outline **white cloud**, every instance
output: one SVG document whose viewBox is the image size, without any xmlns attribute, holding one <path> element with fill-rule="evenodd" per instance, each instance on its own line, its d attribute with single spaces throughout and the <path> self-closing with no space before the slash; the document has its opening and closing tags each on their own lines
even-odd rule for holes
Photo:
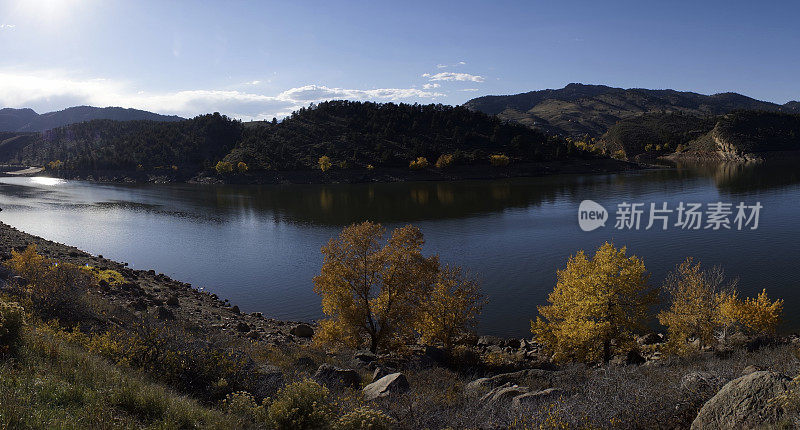
<svg viewBox="0 0 800 430">
<path fill-rule="evenodd" d="M 486 79 L 483 77 L 478 75 L 474 75 L 466 73 L 444 72 L 434 74 L 426 73 L 421 76 L 427 78 L 431 81 L 463 81 L 482 82 Z"/>
<path fill-rule="evenodd" d="M 59 71 L 39 72 L 7 72 L 0 70 L 0 107 L 30 107 L 40 112 L 52 111 L 75 105 L 118 106 L 142 109 L 167 114 L 175 114 L 187 117 L 216 111 L 245 120 L 283 117 L 295 110 L 314 102 L 336 99 L 391 101 L 434 99 L 445 94 L 412 88 L 351 89 L 341 88 L 332 88 L 322 85 L 309 85 L 289 89 L 274 95 L 259 94 L 247 91 L 202 89 L 171 92 L 152 92 L 134 88 L 129 83 L 105 79 L 80 79 L 68 77 L 67 73 Z"/>
<path fill-rule="evenodd" d="M 466 65 L 466 62 L 462 61 L 460 61 L 459 60 L 458 65 Z"/>
<path fill-rule="evenodd" d="M 262 82 L 259 80 L 252 80 L 254 81 L 246 82 L 245 85 L 258 85 Z"/>
<path fill-rule="evenodd" d="M 439 88 L 441 85 L 437 83 L 425 83 L 427 84 L 423 84 L 423 89 L 432 89 Z"/>
<path fill-rule="evenodd" d="M 467 92 L 472 92 L 479 91 L 479 89 L 477 88 L 464 88 L 466 89 L 461 89 L 458 91 Z"/>
<path fill-rule="evenodd" d="M 7 30 L 11 30 L 15 28 L 17 26 L 13 24 L 0 24 L 0 30 L 7 29 Z"/>
<path fill-rule="evenodd" d="M 437 64 L 437 66 L 435 67 L 439 68 L 439 69 L 448 67 L 447 65 L 441 64 Z"/>
</svg>

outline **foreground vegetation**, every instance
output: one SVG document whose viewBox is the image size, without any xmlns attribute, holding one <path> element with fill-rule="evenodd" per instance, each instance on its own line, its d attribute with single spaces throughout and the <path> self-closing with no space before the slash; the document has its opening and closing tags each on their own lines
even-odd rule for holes
<svg viewBox="0 0 800 430">
<path fill-rule="evenodd" d="M 223 335 L 173 319 L 161 308 L 153 315 L 116 308 L 108 298 L 136 282 L 130 272 L 47 259 L 35 246 L 12 250 L 4 264 L 0 310 L 0 419 L 4 428 L 250 428 L 306 429 L 523 428 L 688 427 L 702 406 L 729 381 L 760 368 L 793 375 L 800 370 L 796 347 L 775 334 L 783 303 L 764 294 L 742 299 L 720 269 L 707 269 L 690 259 L 680 264 L 660 289 L 651 285 L 643 261 L 607 243 L 591 255 L 579 251 L 558 274 L 558 284 L 532 324 L 534 339 L 477 338 L 473 332 L 483 301 L 477 281 L 460 268 L 441 264 L 438 257 L 423 255 L 424 237 L 415 226 L 400 227 L 389 234 L 378 224 L 364 223 L 347 227 L 323 248 L 324 268 L 314 282 L 329 319 L 276 345 L 246 333 Z M 798 392 L 793 388 L 776 400 L 785 411 L 797 410 Z M 666 329 L 665 337 L 650 331 L 648 324 L 656 316 Z M 658 294 L 663 298 L 659 313 L 653 313 Z M 398 382 L 382 392 L 375 384 Z M 313 333 L 314 344 L 302 340 Z M 782 415 L 787 424 L 794 415 Z"/>
</svg>

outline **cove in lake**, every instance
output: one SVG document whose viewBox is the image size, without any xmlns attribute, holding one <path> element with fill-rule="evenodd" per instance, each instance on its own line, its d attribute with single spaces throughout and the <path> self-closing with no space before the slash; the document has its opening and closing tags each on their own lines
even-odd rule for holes
<svg viewBox="0 0 800 430">
<path fill-rule="evenodd" d="M 479 331 L 485 334 L 528 336 L 530 320 L 556 283 L 556 273 L 578 249 L 592 250 L 608 240 L 643 258 L 654 285 L 687 256 L 693 256 L 707 266 L 722 265 L 731 277 L 738 277 L 741 294 L 752 295 L 766 287 L 771 298 L 785 298 L 785 331 L 800 328 L 800 314 L 791 310 L 800 307 L 800 267 L 798 263 L 800 180 L 794 159 L 755 164 L 684 165 L 674 168 L 605 175 L 570 175 L 485 181 L 323 185 L 239 186 L 178 184 L 158 185 L 105 184 L 44 178 L 0 178 L 0 220 L 24 231 L 127 263 L 135 269 L 153 269 L 220 295 L 246 311 L 286 320 L 309 320 L 322 317 L 319 297 L 312 291 L 312 277 L 319 273 L 322 261 L 320 247 L 349 223 L 367 220 L 380 222 L 389 228 L 411 223 L 421 227 L 426 239 L 425 253 L 438 253 L 443 262 L 461 265 L 479 277 L 489 301 L 482 315 Z M 758 230 L 643 230 L 614 230 L 614 208 L 621 202 L 663 203 L 673 208 L 680 202 L 762 203 Z M 580 230 L 577 220 L 578 205 L 587 198 L 606 206 L 612 219 L 604 227 L 588 233 Z"/>
</svg>

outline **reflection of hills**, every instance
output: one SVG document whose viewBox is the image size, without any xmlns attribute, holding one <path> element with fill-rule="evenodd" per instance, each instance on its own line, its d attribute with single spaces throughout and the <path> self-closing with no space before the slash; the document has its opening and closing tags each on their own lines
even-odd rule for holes
<svg viewBox="0 0 800 430">
<path fill-rule="evenodd" d="M 454 219 L 501 211 L 510 208 L 522 208 L 554 200 L 557 196 L 569 194 L 580 186 L 577 182 L 533 181 L 514 181 L 429 182 L 385 184 L 331 185 L 232 188 L 224 187 L 198 191 L 205 203 L 217 210 L 232 212 L 253 212 L 271 213 L 276 220 L 287 222 L 339 226 L 366 219 L 386 223 L 419 221 L 429 219 Z"/>
<path fill-rule="evenodd" d="M 800 173 L 797 168 L 800 157 L 794 156 L 775 159 L 771 159 L 761 162 L 738 163 L 732 162 L 692 164 L 690 168 L 697 171 L 702 175 L 712 177 L 719 191 L 733 194 L 764 190 L 778 189 L 800 183 Z"/>
</svg>

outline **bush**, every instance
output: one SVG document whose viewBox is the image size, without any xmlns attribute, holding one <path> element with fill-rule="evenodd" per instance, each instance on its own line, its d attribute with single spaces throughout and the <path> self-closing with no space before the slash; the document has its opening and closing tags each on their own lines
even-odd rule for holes
<svg viewBox="0 0 800 430">
<path fill-rule="evenodd" d="M 288 430 L 314 430 L 330 428 L 333 412 L 329 399 L 329 391 L 324 387 L 310 380 L 288 384 L 278 392 L 275 399 L 269 406 L 267 410 L 269 421 L 277 428 Z"/>
<path fill-rule="evenodd" d="M 37 253 L 35 245 L 30 245 L 21 253 L 12 250 L 12 258 L 5 264 L 13 271 L 24 278 L 28 284 L 23 287 L 24 298 L 30 302 L 31 308 L 45 319 L 57 318 L 63 322 L 82 322 L 91 312 L 86 300 L 86 295 L 90 287 L 96 283 L 92 274 L 78 266 L 47 259 Z"/>
<path fill-rule="evenodd" d="M 720 307 L 721 318 L 723 323 L 727 326 L 738 325 L 747 332 L 753 334 L 773 334 L 780 322 L 783 308 L 783 300 L 779 300 L 771 301 L 768 297 L 765 289 L 755 298 L 745 298 L 745 300 L 740 300 L 735 292 L 722 298 L 722 303 Z"/>
<path fill-rule="evenodd" d="M 321 171 L 325 172 L 331 168 L 332 164 L 331 159 L 327 156 L 320 156 L 318 160 L 318 165 Z"/>
<path fill-rule="evenodd" d="M 88 266 L 83 266 L 82 268 L 91 272 L 99 283 L 105 282 L 108 286 L 118 286 L 124 283 L 125 281 L 124 277 L 118 271 L 112 270 L 105 270 L 94 267 Z"/>
<path fill-rule="evenodd" d="M 224 161 L 220 161 L 216 164 L 215 169 L 218 174 L 229 174 L 233 172 L 234 167 L 232 163 Z"/>
<path fill-rule="evenodd" d="M 436 168 L 441 169 L 448 167 L 453 163 L 454 159 L 454 155 L 452 154 L 443 154 L 438 157 L 438 158 L 435 164 Z"/>
<path fill-rule="evenodd" d="M 428 167 L 430 165 L 429 164 L 428 160 L 424 157 L 419 157 L 415 160 L 413 160 L 409 163 L 409 167 L 414 170 L 420 170 Z"/>
<path fill-rule="evenodd" d="M 16 303 L 12 302 L 7 302 L 0 300 L 0 352 L 5 353 L 13 351 L 18 344 L 21 338 L 22 330 L 25 325 L 25 316 L 24 309 Z"/>
<path fill-rule="evenodd" d="M 237 165 L 237 170 L 241 173 L 245 173 L 247 172 L 249 168 L 247 164 L 243 162 L 239 162 Z"/>
<path fill-rule="evenodd" d="M 396 421 L 387 415 L 380 411 L 365 407 L 360 407 L 340 417 L 335 426 L 335 430 L 390 430 L 396 427 Z"/>
<path fill-rule="evenodd" d="M 506 166 L 509 164 L 510 160 L 508 156 L 504 154 L 494 154 L 489 157 L 491 165 L 494 166 L 499 167 Z"/>
<path fill-rule="evenodd" d="M 223 408 L 227 413 L 245 417 L 254 422 L 267 422 L 266 410 L 264 404 L 259 405 L 251 394 L 245 391 L 237 391 L 227 395 L 223 402 Z"/>
</svg>

